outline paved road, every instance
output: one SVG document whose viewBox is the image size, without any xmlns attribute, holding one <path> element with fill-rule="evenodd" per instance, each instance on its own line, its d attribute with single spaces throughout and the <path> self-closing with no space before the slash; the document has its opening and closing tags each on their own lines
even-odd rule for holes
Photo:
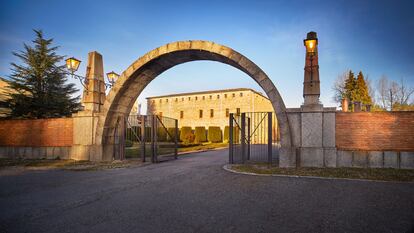
<svg viewBox="0 0 414 233">
<path fill-rule="evenodd" d="M 227 150 L 221 150 L 189 155 L 174 161 L 137 168 L 82 172 L 66 171 L 39 171 L 17 176 L 0 176 L 0 232 L 186 232 L 407 232 L 413 230 L 414 216 L 414 184 L 395 183 L 295 178 L 261 177 L 235 174 L 224 171 L 221 166 L 227 161 Z"/>
</svg>

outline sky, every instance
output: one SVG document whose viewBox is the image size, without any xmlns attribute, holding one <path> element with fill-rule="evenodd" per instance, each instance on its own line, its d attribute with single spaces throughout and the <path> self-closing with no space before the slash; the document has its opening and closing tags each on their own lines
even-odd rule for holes
<svg viewBox="0 0 414 233">
<path fill-rule="evenodd" d="M 321 89 L 321 101 L 326 106 L 337 106 L 332 99 L 333 94 L 332 85 L 337 77 L 350 69 L 356 72 L 361 71 L 374 82 L 384 75 L 393 80 L 403 79 L 410 85 L 414 86 L 414 1 L 393 0 L 385 1 L 378 0 L 298 1 L 293 0 L 283 1 L 213 1 L 159 1 L 155 0 L 145 1 L 86 1 L 39 0 L 33 1 L 11 0 L 0 0 L 0 77 L 8 77 L 10 73 L 10 62 L 19 62 L 11 52 L 22 50 L 24 43 L 30 44 L 34 37 L 33 29 L 42 29 L 46 38 L 54 38 L 54 44 L 60 46 L 58 53 L 69 57 L 74 56 L 82 61 L 78 74 L 85 75 L 87 52 L 97 51 L 103 55 L 105 73 L 112 71 L 121 73 L 138 58 L 153 49 L 170 42 L 185 40 L 208 40 L 230 47 L 244 55 L 258 65 L 273 81 L 280 93 L 287 107 L 298 107 L 304 102 L 302 97 L 305 54 L 303 40 L 309 31 L 317 31 L 319 42 L 319 58 Z M 245 87 L 264 92 L 249 76 L 234 68 L 217 62 L 203 61 L 196 61 L 175 66 L 159 76 L 145 88 L 138 100 L 144 103 L 145 97 L 184 92 Z M 70 80 L 80 87 L 78 80 Z"/>
</svg>

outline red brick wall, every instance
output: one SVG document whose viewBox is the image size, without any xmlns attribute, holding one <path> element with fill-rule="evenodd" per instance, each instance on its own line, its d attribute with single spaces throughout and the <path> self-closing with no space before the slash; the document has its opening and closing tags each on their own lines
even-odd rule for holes
<svg viewBox="0 0 414 233">
<path fill-rule="evenodd" d="M 352 113 L 338 112 L 336 115 L 336 145 L 337 149 L 349 150 L 353 150 L 404 151 L 414 151 L 414 112 L 368 112 Z"/>
<path fill-rule="evenodd" d="M 0 120 L 0 146 L 50 146 L 72 146 L 73 142 L 73 118 L 55 118 L 53 119 L 20 120 Z"/>
</svg>

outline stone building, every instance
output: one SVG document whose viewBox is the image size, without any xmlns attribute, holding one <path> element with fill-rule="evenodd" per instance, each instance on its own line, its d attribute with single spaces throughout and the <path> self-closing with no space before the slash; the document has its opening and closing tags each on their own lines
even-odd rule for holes
<svg viewBox="0 0 414 233">
<path fill-rule="evenodd" d="M 155 114 L 178 119 L 178 127 L 189 126 L 193 128 L 199 126 L 204 126 L 207 128 L 210 126 L 219 126 L 223 131 L 225 126 L 229 126 L 229 114 L 232 113 L 238 114 L 244 112 L 274 112 L 272 105 L 269 99 L 259 92 L 248 88 L 239 88 L 235 89 L 229 89 L 187 93 L 183 93 L 150 97 L 147 98 L 147 114 Z"/>
<path fill-rule="evenodd" d="M 0 77 L 0 101 L 4 101 L 8 99 L 10 97 L 8 96 L 12 91 L 9 87 L 9 86 L 8 82 L 4 79 Z M 8 112 L 9 114 L 11 110 L 7 108 L 0 107 L 0 117 L 4 117 L 7 116 Z"/>
</svg>

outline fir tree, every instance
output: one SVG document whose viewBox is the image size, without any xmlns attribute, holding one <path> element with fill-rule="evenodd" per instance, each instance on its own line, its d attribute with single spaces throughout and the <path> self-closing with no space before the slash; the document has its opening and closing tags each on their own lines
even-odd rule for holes
<svg viewBox="0 0 414 233">
<path fill-rule="evenodd" d="M 345 90 L 344 97 L 348 99 L 351 102 L 349 103 L 356 101 L 357 96 L 356 89 L 356 80 L 354 76 L 354 73 L 350 70 L 347 78 L 345 81 Z M 351 111 L 353 110 L 353 106 L 351 103 L 349 107 Z"/>
<path fill-rule="evenodd" d="M 24 50 L 19 52 L 14 52 L 13 55 L 20 59 L 22 64 L 11 63 L 12 69 L 9 84 L 12 90 L 9 94 L 9 99 L 1 104 L 11 109 L 9 117 L 16 118 L 44 118 L 69 116 L 80 108 L 79 97 L 72 97 L 72 95 L 78 91 L 73 84 L 66 84 L 67 80 L 64 65 L 59 65 L 64 57 L 56 54 L 58 47 L 51 47 L 53 39 L 45 39 L 41 30 L 34 30 L 37 38 L 33 41 L 33 47 L 24 43 Z"/>
<path fill-rule="evenodd" d="M 356 92 L 356 101 L 359 101 L 364 104 L 372 104 L 372 101 L 370 96 L 369 93 L 368 87 L 365 81 L 363 73 L 360 71 L 357 77 L 355 90 Z"/>
</svg>

